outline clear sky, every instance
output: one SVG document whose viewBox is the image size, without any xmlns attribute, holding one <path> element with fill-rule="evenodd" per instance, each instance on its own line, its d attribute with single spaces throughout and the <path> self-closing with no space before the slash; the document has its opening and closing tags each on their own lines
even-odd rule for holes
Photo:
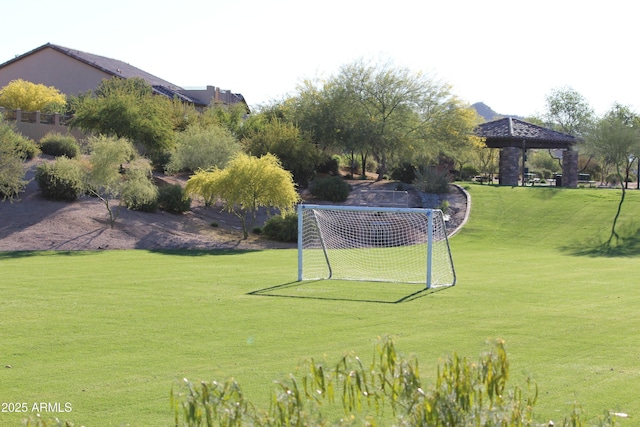
<svg viewBox="0 0 640 427">
<path fill-rule="evenodd" d="M 42 0 L 8 0 L 0 9 L 0 64 L 48 42 L 124 61 L 177 85 L 188 88 L 212 85 L 243 94 L 252 107 L 294 92 L 298 83 L 304 78 L 325 77 L 337 73 L 340 66 L 358 59 L 391 59 L 395 65 L 426 73 L 451 85 L 453 93 L 468 103 L 483 102 L 499 113 L 526 116 L 544 112 L 545 98 L 553 89 L 568 86 L 580 92 L 598 113 L 602 114 L 616 101 L 640 111 L 640 98 L 637 14 L 638 5 L 631 0 L 588 1 L 565 0 L 236 0 L 111 0 L 103 2 L 87 0 L 46 1 Z"/>
</svg>

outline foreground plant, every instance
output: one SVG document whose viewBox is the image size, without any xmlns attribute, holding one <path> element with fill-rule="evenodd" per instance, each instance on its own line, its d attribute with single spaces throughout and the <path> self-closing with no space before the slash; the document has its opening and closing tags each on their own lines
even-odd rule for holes
<svg viewBox="0 0 640 427">
<path fill-rule="evenodd" d="M 269 410 L 261 410 L 245 399 L 239 384 L 234 380 L 192 383 L 185 379 L 180 391 L 172 390 L 171 397 L 175 425 L 198 426 L 334 426 L 362 425 L 377 426 L 385 425 L 408 426 L 494 426 L 516 427 L 541 425 L 533 422 L 533 410 L 538 394 L 537 387 L 527 380 L 527 391 L 517 387 L 508 390 L 509 367 L 504 341 L 493 341 L 490 348 L 475 361 L 455 355 L 449 356 L 438 369 L 435 383 L 431 385 L 424 384 L 419 375 L 418 362 L 415 357 L 404 357 L 396 351 L 393 338 L 379 339 L 375 347 L 373 361 L 367 366 L 355 355 L 344 355 L 334 367 L 327 367 L 311 359 L 297 370 L 298 375 L 290 374 L 286 379 L 276 382 L 277 386 L 271 397 L 271 404 Z M 582 412 L 576 407 L 571 414 L 557 424 L 565 426 L 586 426 Z M 615 416 L 607 414 L 593 425 L 615 426 Z M 341 408 L 342 416 L 333 415 Z"/>
</svg>

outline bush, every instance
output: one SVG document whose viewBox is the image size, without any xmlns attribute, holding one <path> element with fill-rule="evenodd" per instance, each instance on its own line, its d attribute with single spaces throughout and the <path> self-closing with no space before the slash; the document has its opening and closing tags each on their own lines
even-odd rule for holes
<svg viewBox="0 0 640 427">
<path fill-rule="evenodd" d="M 431 194 L 444 194 L 449 192 L 449 185 L 451 181 L 451 177 L 447 171 L 440 171 L 434 167 L 428 167 L 426 168 L 417 170 L 414 182 L 415 187 L 420 191 Z"/>
<path fill-rule="evenodd" d="M 24 139 L 21 135 L 15 132 L 14 128 L 2 120 L 2 115 L 0 115 L 0 199 L 7 199 L 11 200 L 23 191 L 28 181 L 24 180 L 26 172 L 23 166 L 24 154 L 19 145 L 19 141 Z"/>
<path fill-rule="evenodd" d="M 191 202 L 191 198 L 187 197 L 183 188 L 178 184 L 170 185 L 159 188 L 158 195 L 158 208 L 164 211 L 172 213 L 184 213 L 190 209 Z"/>
<path fill-rule="evenodd" d="M 40 152 L 39 148 L 35 142 L 28 138 L 21 136 L 17 141 L 17 148 L 21 158 L 24 160 L 30 160 L 36 157 Z"/>
<path fill-rule="evenodd" d="M 410 184 L 415 180 L 416 176 L 416 170 L 415 166 L 408 162 L 404 162 L 399 166 L 393 169 L 391 175 L 391 179 L 396 181 L 400 181 L 404 183 Z"/>
<path fill-rule="evenodd" d="M 339 156 L 330 156 L 325 154 L 321 156 L 319 163 L 317 167 L 317 172 L 326 174 L 337 175 L 339 172 L 340 159 Z"/>
<path fill-rule="evenodd" d="M 283 242 L 297 242 L 298 226 L 298 219 L 296 213 L 289 213 L 291 214 L 273 216 L 267 220 L 262 228 L 262 234 L 270 239 Z"/>
<path fill-rule="evenodd" d="M 200 169 L 224 168 L 230 159 L 241 150 L 241 146 L 233 135 L 227 130 L 218 126 L 213 125 L 208 127 L 196 126 L 191 126 L 184 132 L 177 134 L 177 143 L 175 151 L 172 153 L 171 158 L 166 167 L 168 172 L 173 173 L 184 171 L 190 171 L 194 172 Z"/>
<path fill-rule="evenodd" d="M 121 197 L 121 201 L 128 209 L 145 212 L 155 212 L 158 208 L 158 189 L 151 178 L 151 166 L 145 161 L 134 162 L 137 163 L 125 171 L 125 182 L 122 189 Z"/>
<path fill-rule="evenodd" d="M 77 200 L 79 195 L 83 192 L 83 173 L 81 165 L 78 161 L 64 157 L 60 157 L 51 163 L 46 163 L 39 165 L 36 171 L 35 178 L 41 190 L 44 197 L 48 199 L 72 201 Z"/>
<path fill-rule="evenodd" d="M 479 170 L 476 167 L 469 165 L 463 167 L 459 173 L 460 174 L 459 179 L 465 181 L 471 180 L 471 178 L 480 174 Z"/>
<path fill-rule="evenodd" d="M 323 200 L 334 202 L 342 202 L 347 199 L 351 191 L 351 186 L 340 177 L 336 176 L 319 178 L 312 182 L 309 188 L 310 191 L 313 196 Z"/>
<path fill-rule="evenodd" d="M 73 135 L 65 135 L 58 133 L 49 133 L 43 137 L 40 142 L 40 148 L 43 153 L 54 156 L 65 156 L 69 158 L 74 158 L 78 156 L 80 152 L 80 148 L 78 143 Z"/>
<path fill-rule="evenodd" d="M 7 156 L 9 152 L 12 157 L 16 157 L 23 161 L 32 159 L 38 155 L 40 151 L 35 142 L 18 132 L 14 125 L 3 121 L 3 116 L 0 114 L 0 144 L 3 150 L 3 157 Z"/>
</svg>

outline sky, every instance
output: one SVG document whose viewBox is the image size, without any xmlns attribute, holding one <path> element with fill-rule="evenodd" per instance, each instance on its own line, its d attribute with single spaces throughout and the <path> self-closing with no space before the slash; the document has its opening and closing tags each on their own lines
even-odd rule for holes
<svg viewBox="0 0 640 427">
<path fill-rule="evenodd" d="M 604 114 L 616 101 L 640 113 L 640 94 L 635 5 L 631 0 L 613 0 L 593 2 L 570 0 L 248 0 L 112 0 L 105 2 L 82 0 L 48 1 L 7 1 L 0 10 L 0 64 L 49 42 L 50 43 L 120 60 L 184 88 L 203 88 L 210 85 L 242 94 L 250 106 L 258 106 L 295 94 L 297 86 L 305 79 L 325 79 L 338 73 L 340 68 L 357 60 L 390 61 L 398 68 L 406 68 L 450 85 L 453 94 L 466 103 L 483 102 L 498 113 L 523 116 L 542 115 L 545 110 L 545 99 L 554 89 L 571 88 L 579 92 L 598 114 Z"/>
</svg>

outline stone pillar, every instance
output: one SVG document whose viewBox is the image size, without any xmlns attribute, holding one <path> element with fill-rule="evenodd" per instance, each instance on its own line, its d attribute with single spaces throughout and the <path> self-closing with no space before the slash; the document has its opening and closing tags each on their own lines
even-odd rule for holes
<svg viewBox="0 0 640 427">
<path fill-rule="evenodd" d="M 562 187 L 573 188 L 577 188 L 578 178 L 578 152 L 568 149 L 563 152 L 562 183 Z"/>
<path fill-rule="evenodd" d="M 502 185 L 517 186 L 519 178 L 519 160 L 521 151 L 520 148 L 514 147 L 505 147 L 500 150 L 499 167 L 499 184 Z"/>
</svg>

